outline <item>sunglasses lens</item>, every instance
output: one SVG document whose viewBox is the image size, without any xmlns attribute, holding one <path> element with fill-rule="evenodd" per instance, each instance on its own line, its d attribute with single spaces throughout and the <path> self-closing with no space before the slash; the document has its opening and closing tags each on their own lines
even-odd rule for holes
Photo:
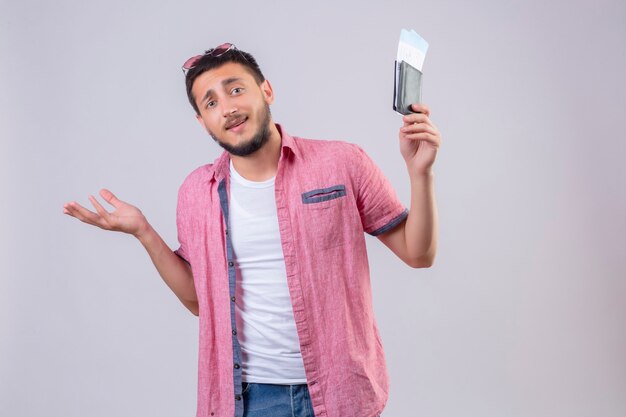
<svg viewBox="0 0 626 417">
<path fill-rule="evenodd" d="M 216 47 L 212 50 L 210 51 L 210 55 L 215 56 L 213 57 L 218 57 L 229 51 L 233 46 L 231 43 L 225 43 Z"/>
<path fill-rule="evenodd" d="M 192 68 L 202 56 L 203 55 L 197 55 L 195 56 L 190 58 L 182 65 L 183 69 L 187 69 L 187 70 Z"/>
<path fill-rule="evenodd" d="M 188 59 L 183 65 L 182 68 L 184 73 L 193 68 L 202 57 L 206 55 L 214 57 L 219 57 L 229 51 L 235 48 L 233 44 L 229 43 L 225 43 L 207 51 L 206 51 L 204 55 L 197 55 Z"/>
</svg>

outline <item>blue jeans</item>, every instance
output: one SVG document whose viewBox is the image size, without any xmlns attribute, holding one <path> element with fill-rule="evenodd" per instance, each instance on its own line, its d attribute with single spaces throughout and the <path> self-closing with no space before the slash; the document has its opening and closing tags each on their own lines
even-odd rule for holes
<svg viewBox="0 0 626 417">
<path fill-rule="evenodd" d="M 244 417 L 315 417 L 312 406 L 307 385 L 306 384 L 294 385 L 283 385 L 252 383 L 247 383 L 243 382 Z"/>
</svg>

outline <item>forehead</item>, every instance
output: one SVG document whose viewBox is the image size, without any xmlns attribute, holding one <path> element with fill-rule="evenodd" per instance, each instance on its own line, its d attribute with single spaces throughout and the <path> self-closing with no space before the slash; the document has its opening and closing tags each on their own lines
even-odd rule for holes
<svg viewBox="0 0 626 417">
<path fill-rule="evenodd" d="M 204 94 L 207 90 L 211 89 L 215 90 L 220 88 L 222 81 L 232 78 L 238 78 L 246 82 L 255 82 L 254 78 L 248 69 L 244 66 L 238 63 L 233 62 L 229 62 L 204 72 L 195 79 L 193 84 L 192 91 L 196 97 L 200 94 Z"/>
</svg>

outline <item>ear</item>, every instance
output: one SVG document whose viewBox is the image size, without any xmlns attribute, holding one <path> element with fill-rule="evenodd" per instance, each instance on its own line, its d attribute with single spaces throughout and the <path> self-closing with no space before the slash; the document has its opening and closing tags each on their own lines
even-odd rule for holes
<svg viewBox="0 0 626 417">
<path fill-rule="evenodd" d="M 206 130 L 206 126 L 204 121 L 200 115 L 198 114 L 196 114 L 196 118 L 203 128 Z"/>
<path fill-rule="evenodd" d="M 261 83 L 260 87 L 262 91 L 265 100 L 268 105 L 272 104 L 274 100 L 274 95 L 272 87 L 269 81 L 267 79 Z"/>
</svg>

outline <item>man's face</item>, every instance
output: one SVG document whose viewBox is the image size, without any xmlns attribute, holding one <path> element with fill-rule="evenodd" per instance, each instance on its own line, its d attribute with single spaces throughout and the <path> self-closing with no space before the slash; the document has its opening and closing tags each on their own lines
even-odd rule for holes
<svg viewBox="0 0 626 417">
<path fill-rule="evenodd" d="M 231 154 L 239 156 L 247 156 L 258 150 L 268 141 L 270 133 L 269 127 L 271 122 L 269 106 L 273 101 L 273 95 L 272 88 L 267 80 L 259 86 L 249 71 L 243 66 L 237 63 L 227 63 L 219 67 L 205 72 L 197 77 L 192 88 L 192 94 L 201 113 L 196 117 L 216 142 Z"/>
</svg>

